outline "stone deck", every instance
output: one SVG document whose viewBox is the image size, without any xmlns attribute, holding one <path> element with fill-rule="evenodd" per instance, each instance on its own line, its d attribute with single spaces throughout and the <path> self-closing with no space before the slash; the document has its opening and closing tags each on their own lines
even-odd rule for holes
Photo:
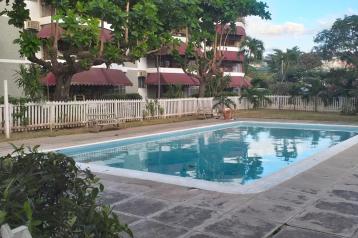
<svg viewBox="0 0 358 238">
<path fill-rule="evenodd" d="M 247 195 L 239 195 L 223 194 L 153 182 L 99 174 L 106 188 L 101 201 L 111 205 L 122 221 L 129 224 L 136 238 L 224 238 L 228 237 L 241 238 L 258 238 L 262 237 L 283 238 L 358 238 L 358 144 L 307 171 L 263 193 Z M 70 144 L 81 144 L 95 141 L 163 131 L 214 123 L 216 121 L 199 121 L 147 127 L 101 133 L 45 138 L 17 142 L 17 144 L 41 144 L 45 149 L 66 146 Z M 1 143 L 0 152 L 4 153 L 12 149 L 7 144 Z"/>
</svg>

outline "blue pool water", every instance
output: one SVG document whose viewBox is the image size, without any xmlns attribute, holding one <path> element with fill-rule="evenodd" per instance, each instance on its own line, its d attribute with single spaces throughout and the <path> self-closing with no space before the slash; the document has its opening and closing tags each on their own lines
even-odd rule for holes
<svg viewBox="0 0 358 238">
<path fill-rule="evenodd" d="M 338 143 L 357 135 L 357 129 L 343 128 L 335 129 L 330 127 L 300 126 L 295 125 L 257 124 L 240 122 L 235 124 L 217 126 L 210 128 L 204 128 L 166 134 L 123 140 L 60 150 L 58 151 L 74 158 L 77 162 L 88 163 L 126 169 L 157 173 L 220 182 L 234 182 L 242 184 L 246 184 L 278 171 L 287 166 L 328 148 Z"/>
</svg>

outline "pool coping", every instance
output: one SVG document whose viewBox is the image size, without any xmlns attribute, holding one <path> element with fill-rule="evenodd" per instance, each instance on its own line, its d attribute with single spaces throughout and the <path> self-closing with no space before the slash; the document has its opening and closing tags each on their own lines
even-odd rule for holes
<svg viewBox="0 0 358 238">
<path fill-rule="evenodd" d="M 133 170 L 85 163 L 75 162 L 82 169 L 90 169 L 92 172 L 123 177 L 146 180 L 175 185 L 224 193 L 237 194 L 250 194 L 263 192 L 280 184 L 292 178 L 301 173 L 310 169 L 324 161 L 328 160 L 336 155 L 357 144 L 358 144 L 358 135 L 346 140 L 325 150 L 308 157 L 288 166 L 249 184 L 244 185 L 236 183 L 219 182 L 215 182 L 171 175 L 165 175 L 157 173 Z M 107 140 L 79 145 L 56 148 L 55 149 L 43 150 L 43 152 L 47 152 L 73 148 L 100 144 L 127 140 L 167 134 L 178 132 L 183 132 L 198 129 L 202 129 L 213 128 L 224 125 L 229 126 L 232 124 L 244 123 L 245 124 L 277 124 L 289 126 L 313 126 L 342 128 L 353 128 L 358 130 L 358 126 L 333 124 L 310 123 L 288 122 L 279 122 L 273 121 L 269 122 L 237 120 L 232 122 L 216 123 L 211 125 L 175 130 L 171 130 L 159 133 L 154 133 L 111 140 Z"/>
</svg>

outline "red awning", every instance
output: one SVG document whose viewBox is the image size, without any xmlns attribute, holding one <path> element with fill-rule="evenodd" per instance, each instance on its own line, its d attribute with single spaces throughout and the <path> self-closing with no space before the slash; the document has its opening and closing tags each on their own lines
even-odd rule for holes
<svg viewBox="0 0 358 238">
<path fill-rule="evenodd" d="M 160 73 L 160 84 L 163 85 L 181 85 L 198 86 L 199 84 L 198 80 L 192 77 L 191 77 L 184 73 Z M 149 73 L 145 82 L 146 84 L 153 85 L 158 85 L 158 81 L 159 81 L 158 77 L 158 73 Z"/>
<path fill-rule="evenodd" d="M 52 37 L 55 33 L 55 23 L 50 24 L 42 25 L 41 29 L 37 34 L 38 37 L 44 39 L 48 39 Z M 100 39 L 102 40 L 103 38 L 104 42 L 112 41 L 112 31 L 104 28 L 101 28 Z M 61 27 L 59 25 L 58 30 L 58 38 L 60 38 L 63 34 L 66 31 Z"/>
<path fill-rule="evenodd" d="M 241 76 L 231 76 L 231 81 L 229 85 L 232 88 L 247 88 L 251 86 L 251 84 L 248 80 Z"/>
<path fill-rule="evenodd" d="M 226 61 L 243 62 L 244 60 L 244 56 L 243 52 L 229 51 L 220 51 L 221 54 L 222 52 L 224 59 L 222 60 Z"/>
<path fill-rule="evenodd" d="M 227 31 L 231 31 L 230 34 L 231 35 L 246 36 L 246 32 L 244 28 L 241 26 L 237 26 L 235 27 L 235 31 L 232 31 L 232 29 L 230 25 L 225 25 L 224 29 L 222 29 L 222 25 L 217 25 L 216 28 L 216 32 L 219 33 L 223 33 L 221 32 L 227 33 Z"/>
<path fill-rule="evenodd" d="M 51 37 L 55 34 L 55 29 L 56 24 L 55 23 L 49 24 L 43 25 L 42 24 L 41 29 L 37 34 L 38 37 L 44 39 L 49 39 Z M 58 26 L 58 33 L 57 37 L 60 38 L 64 32 L 64 29 L 62 27 Z"/>
<path fill-rule="evenodd" d="M 90 70 L 75 74 L 72 78 L 71 85 L 75 85 L 78 86 L 82 85 L 89 86 L 132 86 L 132 83 L 122 71 L 113 69 L 97 68 L 91 68 Z M 56 79 L 53 73 L 49 73 L 41 80 L 43 85 L 53 86 L 56 85 Z"/>
<path fill-rule="evenodd" d="M 171 55 L 173 50 L 173 46 L 164 46 L 155 54 L 158 55 Z M 183 42 L 181 42 L 179 46 L 176 46 L 176 50 L 178 51 L 179 55 L 184 56 L 187 48 L 187 44 Z M 201 49 L 197 49 L 197 51 L 200 55 L 201 51 L 202 53 Z"/>
</svg>

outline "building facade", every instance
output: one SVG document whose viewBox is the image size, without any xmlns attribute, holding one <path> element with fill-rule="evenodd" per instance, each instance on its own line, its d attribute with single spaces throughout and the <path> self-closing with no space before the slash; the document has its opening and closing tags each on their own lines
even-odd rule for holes
<svg viewBox="0 0 358 238">
<path fill-rule="evenodd" d="M 198 81 L 186 75 L 180 66 L 174 61 L 169 52 L 164 50 L 139 60 L 134 63 L 127 62 L 122 65 L 114 64 L 111 67 L 112 70 L 119 70 L 125 73 L 131 84 L 127 84 L 115 91 L 119 93 L 138 93 L 144 98 L 148 98 L 165 97 L 171 89 L 181 90 L 181 95 L 185 97 L 191 96 L 197 94 L 198 90 Z M 13 96 L 21 96 L 22 92 L 16 85 L 14 75 L 20 64 L 29 63 L 26 59 L 20 58 L 17 45 L 12 42 L 18 37 L 18 30 L 8 25 L 6 15 L 0 18 L 0 27 L 8 32 L 5 37 L 0 37 L 0 79 L 7 79 L 9 82 L 9 93 Z M 229 34 L 226 46 L 219 46 L 219 51 L 223 53 L 222 71 L 231 78 L 230 87 L 234 92 L 239 92 L 240 88 L 248 87 L 249 83 L 244 79 L 243 62 L 244 59 L 243 54 L 240 50 L 240 44 L 245 34 L 244 26 L 240 23 L 238 23 L 235 31 Z M 51 23 L 50 10 L 41 4 L 41 0 L 28 0 L 26 2 L 30 12 L 31 21 L 24 24 L 28 27 L 35 28 L 41 32 Z M 178 52 L 185 53 L 185 37 L 178 35 L 176 37 L 182 41 Z M 0 84 L 0 97 L 3 93 L 2 87 L 3 83 Z M 4 3 L 0 2 L 0 10 L 4 8 Z M 40 52 L 40 56 L 44 58 L 44 53 Z M 103 69 L 106 66 L 95 66 Z M 78 98 L 76 94 L 73 98 Z M 222 29 L 217 29 L 218 32 Z"/>
</svg>

